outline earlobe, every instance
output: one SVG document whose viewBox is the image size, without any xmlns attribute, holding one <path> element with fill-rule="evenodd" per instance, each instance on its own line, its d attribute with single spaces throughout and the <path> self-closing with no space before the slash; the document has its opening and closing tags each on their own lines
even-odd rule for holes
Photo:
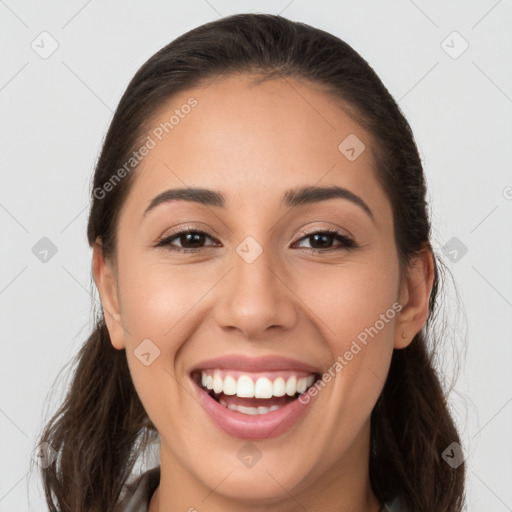
<svg viewBox="0 0 512 512">
<path fill-rule="evenodd" d="M 408 267 L 407 276 L 402 286 L 400 297 L 402 306 L 395 328 L 395 337 L 394 348 L 401 349 L 407 347 L 412 341 L 415 336 L 423 327 L 427 319 L 430 296 L 431 295 L 434 278 L 434 264 L 432 252 L 429 247 L 422 251 L 416 256 Z"/>
<path fill-rule="evenodd" d="M 117 278 L 114 270 L 104 256 L 101 240 L 97 239 L 93 245 L 93 274 L 95 282 L 99 292 L 106 324 L 112 344 L 115 348 L 120 350 L 125 348 L 124 331 L 122 324 L 122 317 L 120 312 L 117 288 Z"/>
</svg>

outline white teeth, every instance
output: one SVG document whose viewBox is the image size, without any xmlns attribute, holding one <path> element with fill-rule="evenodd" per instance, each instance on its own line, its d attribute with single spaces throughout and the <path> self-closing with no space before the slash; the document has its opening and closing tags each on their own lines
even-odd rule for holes
<svg viewBox="0 0 512 512">
<path fill-rule="evenodd" d="M 242 413 L 250 415 L 259 415 L 259 413 L 258 408 L 252 407 L 241 406 L 237 406 L 237 410 Z"/>
<path fill-rule="evenodd" d="M 254 397 L 254 384 L 251 378 L 247 376 L 239 376 L 237 383 L 237 391 L 236 393 L 238 397 L 243 397 L 250 398 Z"/>
<path fill-rule="evenodd" d="M 249 398 L 268 399 L 272 397 L 282 397 L 286 395 L 292 397 L 299 393 L 304 393 L 313 383 L 316 378 L 312 375 L 305 377 L 299 377 L 293 376 L 286 378 L 278 377 L 272 382 L 268 377 L 259 377 L 255 383 L 249 375 L 240 375 L 237 380 L 231 375 L 226 375 L 223 379 L 221 371 L 217 370 L 211 371 L 201 373 L 201 383 L 203 387 L 209 390 L 213 390 L 216 394 L 235 395 L 242 398 Z"/>
<path fill-rule="evenodd" d="M 282 377 L 278 377 L 274 382 L 273 385 L 273 389 L 272 394 L 277 397 L 281 397 L 285 395 L 286 393 L 286 385 L 284 380 Z"/>
<path fill-rule="evenodd" d="M 273 393 L 273 384 L 268 378 L 262 377 L 257 380 L 255 385 L 254 394 L 255 398 L 268 398 L 272 397 Z"/>
<path fill-rule="evenodd" d="M 227 405 L 225 401 L 221 399 L 220 404 L 226 407 L 231 410 L 235 410 L 244 414 L 253 415 L 257 415 L 266 414 L 274 411 L 280 408 L 280 406 L 276 405 L 269 407 L 260 406 L 256 408 L 256 407 L 239 406 L 232 404 Z"/>
<path fill-rule="evenodd" d="M 237 390 L 237 384 L 235 380 L 232 376 L 228 375 L 224 380 L 223 387 L 223 393 L 227 395 L 235 395 Z"/>
<path fill-rule="evenodd" d="M 297 386 L 297 390 L 299 393 L 303 393 L 307 388 L 307 378 L 302 378 L 298 380 Z"/>
<path fill-rule="evenodd" d="M 213 388 L 214 392 L 218 394 L 218 393 L 222 392 L 223 388 L 223 380 L 221 377 L 219 372 L 215 372 L 214 374 L 213 381 Z"/>
<path fill-rule="evenodd" d="M 286 385 L 286 393 L 288 396 L 292 396 L 296 394 L 297 390 L 297 381 L 296 377 L 292 377 L 287 380 Z"/>
</svg>

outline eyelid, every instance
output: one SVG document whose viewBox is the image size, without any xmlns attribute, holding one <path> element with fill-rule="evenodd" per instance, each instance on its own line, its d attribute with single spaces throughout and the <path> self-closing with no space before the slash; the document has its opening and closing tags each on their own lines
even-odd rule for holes
<svg viewBox="0 0 512 512">
<path fill-rule="evenodd" d="M 292 245 L 295 245 L 307 239 L 316 234 L 326 234 L 331 236 L 337 240 L 342 242 L 341 246 L 324 249 L 315 249 L 303 248 L 308 252 L 317 253 L 315 254 L 327 253 L 338 250 L 351 250 L 359 248 L 359 244 L 352 235 L 345 234 L 343 230 L 339 228 L 327 227 L 315 227 L 307 230 L 300 235 Z"/>
<path fill-rule="evenodd" d="M 175 228 L 171 228 L 170 231 L 166 230 L 164 235 L 158 237 L 157 243 L 160 241 L 165 240 L 171 237 L 173 237 L 182 233 L 186 233 L 191 231 L 205 234 L 211 238 L 217 238 L 217 235 L 209 234 L 215 231 L 209 227 L 201 227 L 197 225 L 191 225 L 187 224 Z"/>
<path fill-rule="evenodd" d="M 158 238 L 156 245 L 157 246 L 164 244 L 171 239 L 177 238 L 179 235 L 191 232 L 202 234 L 211 239 L 215 241 L 218 241 L 216 237 L 210 234 L 208 230 L 192 226 L 186 225 L 188 226 L 182 226 L 177 228 L 169 233 Z"/>
<path fill-rule="evenodd" d="M 330 226 L 316 226 L 308 228 L 301 232 L 300 238 L 309 234 L 313 234 L 319 232 L 339 232 L 339 234 L 343 235 L 355 241 L 355 238 L 350 231 L 339 226 L 334 227 Z"/>
<path fill-rule="evenodd" d="M 323 232 L 342 235 L 355 241 L 354 235 L 347 230 L 340 227 L 334 228 L 330 226 L 315 226 L 307 228 L 299 234 L 294 243 L 295 243 L 308 235 Z M 210 238 L 218 241 L 215 236 L 211 235 L 208 231 L 196 226 L 185 225 L 177 228 L 169 233 L 158 238 L 157 244 L 170 238 L 173 238 L 183 233 L 194 232 L 202 234 Z"/>
<path fill-rule="evenodd" d="M 161 237 L 155 245 L 155 247 L 162 248 L 178 253 L 192 254 L 199 253 L 205 249 L 217 247 L 220 242 L 206 230 L 188 225 L 177 228 L 169 234 Z M 335 228 L 331 226 L 327 227 L 318 227 L 310 227 L 303 231 L 292 243 L 291 247 L 295 246 L 310 237 L 316 234 L 328 234 L 340 242 L 340 245 L 324 249 L 319 249 L 303 247 L 301 248 L 304 252 L 318 255 L 330 253 L 343 250 L 348 251 L 360 248 L 359 244 L 351 234 L 345 234 L 346 230 L 339 227 Z M 172 245 L 171 242 L 182 234 L 190 232 L 203 235 L 214 241 L 214 245 L 207 245 L 203 247 L 195 248 L 184 248 Z"/>
</svg>

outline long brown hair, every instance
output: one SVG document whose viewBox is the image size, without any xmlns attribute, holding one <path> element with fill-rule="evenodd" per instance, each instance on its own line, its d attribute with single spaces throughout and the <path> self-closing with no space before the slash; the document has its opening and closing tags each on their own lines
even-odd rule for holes
<svg viewBox="0 0 512 512">
<path fill-rule="evenodd" d="M 386 383 L 371 415 L 371 451 L 369 468 L 372 488 L 382 503 L 400 494 L 410 512 L 460 512 L 463 504 L 465 469 L 464 463 L 453 469 L 442 457 L 443 451 L 454 442 L 461 442 L 433 361 L 434 353 L 427 347 L 427 338 L 436 346 L 436 338 L 428 331 L 436 312 L 442 265 L 431 246 L 431 229 L 427 207 L 423 168 L 410 126 L 391 95 L 368 63 L 346 43 L 335 36 L 306 24 L 267 14 L 237 14 L 198 27 L 179 37 L 152 56 L 138 71 L 129 84 L 114 114 L 96 166 L 91 192 L 91 206 L 87 233 L 90 246 L 99 236 L 106 257 L 115 259 L 117 218 L 135 173 L 128 174 L 105 194 L 97 193 L 125 163 L 144 136 L 145 124 L 161 105 L 176 93 L 232 73 L 256 73 L 264 79 L 287 77 L 309 80 L 343 102 L 349 114 L 374 137 L 378 177 L 392 205 L 396 245 L 402 270 L 425 247 L 433 252 L 435 272 L 426 325 L 406 348 L 394 351 Z M 41 471 L 47 503 L 51 512 L 104 512 L 113 510 L 138 458 L 157 434 L 140 401 L 131 379 L 125 352 L 113 349 L 102 313 L 97 313 L 95 329 L 77 354 L 72 381 L 62 405 L 46 425 L 37 443 L 47 442 L 56 453 L 56 461 Z"/>
</svg>

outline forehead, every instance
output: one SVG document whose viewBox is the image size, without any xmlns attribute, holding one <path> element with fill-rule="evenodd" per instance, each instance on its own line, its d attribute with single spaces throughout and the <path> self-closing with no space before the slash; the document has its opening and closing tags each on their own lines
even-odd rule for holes
<svg viewBox="0 0 512 512">
<path fill-rule="evenodd" d="M 243 208 L 251 212 L 261 210 L 263 199 L 265 207 L 281 205 L 283 191 L 298 187 L 337 185 L 348 189 L 365 199 L 384 222 L 391 221 L 390 205 L 375 176 L 371 136 L 345 113 L 340 103 L 313 84 L 286 77 L 254 84 L 254 77 L 243 75 L 217 79 L 205 85 L 189 89 L 174 96 L 162 105 L 147 123 L 143 139 L 152 141 L 154 146 L 139 162 L 124 209 L 128 215 L 140 216 L 154 197 L 166 189 L 198 186 L 222 191 L 226 199 L 226 208 Z"/>
</svg>

